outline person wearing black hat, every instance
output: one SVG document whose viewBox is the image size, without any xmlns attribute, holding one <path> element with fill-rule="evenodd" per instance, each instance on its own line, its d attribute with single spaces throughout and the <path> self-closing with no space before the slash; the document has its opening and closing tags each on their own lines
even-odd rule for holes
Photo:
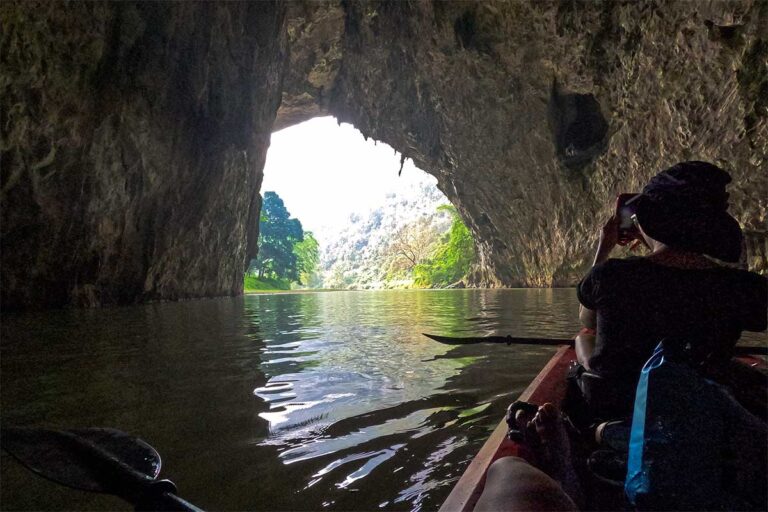
<svg viewBox="0 0 768 512">
<path fill-rule="evenodd" d="M 577 357 L 585 369 L 603 378 L 614 396 L 612 416 L 630 414 L 640 370 L 661 339 L 673 337 L 690 340 L 693 362 L 711 366 L 726 365 L 732 357 L 732 350 L 743 331 L 764 331 L 768 325 L 768 279 L 757 274 L 723 265 L 738 262 L 744 245 L 742 232 L 737 221 L 727 213 L 728 197 L 726 186 L 732 179 L 727 172 L 710 163 L 692 161 L 680 163 L 654 176 L 635 200 L 636 213 L 633 217 L 643 241 L 652 250 L 647 256 L 612 259 L 607 258 L 618 241 L 618 218 L 612 217 L 602 229 L 593 267 L 577 288 L 581 319 L 586 328 L 597 330 L 595 336 L 581 334 L 576 341 Z"/>
<path fill-rule="evenodd" d="M 764 331 L 768 325 L 768 278 L 723 264 L 739 262 L 744 248 L 743 236 L 737 221 L 727 213 L 729 173 L 710 163 L 693 161 L 680 163 L 654 176 L 634 201 L 636 212 L 633 218 L 642 241 L 652 250 L 648 256 L 612 260 L 607 257 L 618 242 L 618 219 L 612 217 L 602 229 L 594 265 L 579 285 L 580 317 L 586 328 L 596 329 L 596 336 L 580 335 L 576 341 L 577 355 L 584 371 L 575 378 L 583 392 L 588 387 L 583 376 L 598 375 L 596 388 L 609 389 L 609 393 L 594 392 L 590 410 L 606 409 L 605 417 L 625 418 L 631 414 L 641 369 L 661 340 L 675 358 L 681 356 L 707 378 L 727 375 L 734 348 L 743 331 Z M 700 418 L 703 411 L 713 425 L 724 425 L 725 437 L 708 439 L 712 447 L 707 453 L 684 453 L 693 463 L 690 472 L 694 481 L 706 467 L 723 467 L 728 481 L 700 481 L 687 492 L 674 496 L 678 503 L 686 503 L 713 498 L 727 509 L 764 510 L 768 507 L 768 488 L 765 484 L 768 456 L 768 429 L 764 420 L 768 410 L 764 403 L 755 411 L 762 420 L 741 406 L 726 389 L 712 383 L 709 395 L 692 397 L 677 395 L 678 404 L 671 409 L 682 416 L 673 421 L 687 421 L 689 413 Z M 662 393 L 666 398 L 685 391 L 677 388 Z M 664 441 L 678 447 L 680 440 L 668 439 Z M 728 455 L 712 466 L 719 453 Z"/>
</svg>

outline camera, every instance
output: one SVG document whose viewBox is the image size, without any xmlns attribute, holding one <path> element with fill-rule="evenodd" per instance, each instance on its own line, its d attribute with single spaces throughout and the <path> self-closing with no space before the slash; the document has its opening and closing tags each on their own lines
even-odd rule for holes
<svg viewBox="0 0 768 512">
<path fill-rule="evenodd" d="M 640 233 L 638 228 L 635 224 L 633 217 L 636 212 L 636 200 L 641 196 L 636 193 L 623 193 L 618 195 L 616 203 L 616 214 L 619 220 L 618 231 L 618 244 L 623 246 L 628 244 L 637 239 L 640 239 Z"/>
</svg>

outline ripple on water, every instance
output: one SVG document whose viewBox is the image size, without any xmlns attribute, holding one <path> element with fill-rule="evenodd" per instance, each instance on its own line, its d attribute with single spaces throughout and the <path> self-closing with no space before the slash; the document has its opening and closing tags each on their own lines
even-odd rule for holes
<svg viewBox="0 0 768 512">
<path fill-rule="evenodd" d="M 313 510 L 436 509 L 503 413 L 506 406 L 527 384 L 550 355 L 549 349 L 485 346 L 448 347 L 422 337 L 422 332 L 461 336 L 496 334 L 563 337 L 574 331 L 577 309 L 573 290 L 436 290 L 432 291 L 352 292 L 276 295 L 167 304 L 3 318 L 1 344 L 3 421 L 25 424 L 114 426 L 144 437 L 160 450 L 169 472 L 191 501 L 206 508 L 228 510 Z M 3 462 L 2 503 L 8 509 L 45 509 L 48 503 L 63 503 L 60 494 L 42 489 L 36 478 L 9 475 Z M 83 502 L 67 501 L 66 509 L 100 509 L 85 497 Z"/>
</svg>

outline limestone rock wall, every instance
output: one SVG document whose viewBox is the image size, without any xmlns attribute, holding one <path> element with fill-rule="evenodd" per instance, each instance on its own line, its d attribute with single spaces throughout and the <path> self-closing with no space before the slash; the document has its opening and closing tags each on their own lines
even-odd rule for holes
<svg viewBox="0 0 768 512">
<path fill-rule="evenodd" d="M 255 253 L 261 173 L 271 131 L 329 112 L 400 151 L 433 176 L 475 234 L 480 258 L 471 281 L 480 286 L 546 286 L 574 284 L 588 266 L 599 225 L 611 214 L 616 193 L 637 190 L 659 169 L 684 159 L 712 160 L 732 172 L 731 210 L 746 229 L 750 268 L 768 272 L 768 1 L 519 1 L 345 0 L 321 2 L 35 2 L 19 0 L 0 3 L 0 134 L 0 257 L 2 307 L 86 305 L 240 293 L 244 261 Z"/>
<path fill-rule="evenodd" d="M 748 234 L 751 268 L 766 272 L 768 178 L 768 2 L 750 0 L 738 2 L 394 2 L 345 2 L 343 54 L 328 110 L 374 138 L 389 143 L 439 179 L 439 186 L 460 210 L 479 243 L 480 262 L 472 278 L 480 286 L 545 286 L 574 284 L 590 263 L 598 228 L 611 213 L 617 193 L 639 190 L 651 175 L 680 160 L 701 159 L 715 162 L 732 172 L 731 210 Z"/>
<path fill-rule="evenodd" d="M 2 111 L 1 282 L 3 308 L 101 304 L 241 293 L 244 259 L 255 252 L 262 169 L 280 93 L 287 55 L 283 5 L 275 2 L 213 3 L 133 2 L 18 2 L 2 2 L 0 107 Z"/>
</svg>

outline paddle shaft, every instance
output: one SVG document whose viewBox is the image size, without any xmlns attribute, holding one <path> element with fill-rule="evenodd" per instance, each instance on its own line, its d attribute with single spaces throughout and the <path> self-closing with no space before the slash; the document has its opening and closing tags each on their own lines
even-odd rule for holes
<svg viewBox="0 0 768 512">
<path fill-rule="evenodd" d="M 427 337 L 444 344 L 455 345 L 462 345 L 484 343 L 511 345 L 561 346 L 563 345 L 574 346 L 574 339 L 560 339 L 538 338 L 503 336 L 461 337 L 456 337 L 442 336 L 423 333 Z M 752 355 L 760 355 L 764 356 L 768 355 L 768 347 L 746 346 L 740 346 L 736 345 L 733 350 L 733 356 L 738 357 Z"/>
<path fill-rule="evenodd" d="M 463 337 L 453 337 L 436 335 L 423 333 L 424 336 L 444 344 L 455 345 L 460 345 L 484 343 L 504 344 L 507 345 L 515 344 L 534 345 L 553 346 L 568 345 L 572 346 L 574 343 L 574 339 L 560 339 L 540 338 L 501 336 Z"/>
<path fill-rule="evenodd" d="M 134 504 L 135 511 L 166 511 L 195 512 L 203 512 L 201 509 L 170 492 L 166 492 L 161 494 L 147 496 L 141 501 Z"/>
</svg>

